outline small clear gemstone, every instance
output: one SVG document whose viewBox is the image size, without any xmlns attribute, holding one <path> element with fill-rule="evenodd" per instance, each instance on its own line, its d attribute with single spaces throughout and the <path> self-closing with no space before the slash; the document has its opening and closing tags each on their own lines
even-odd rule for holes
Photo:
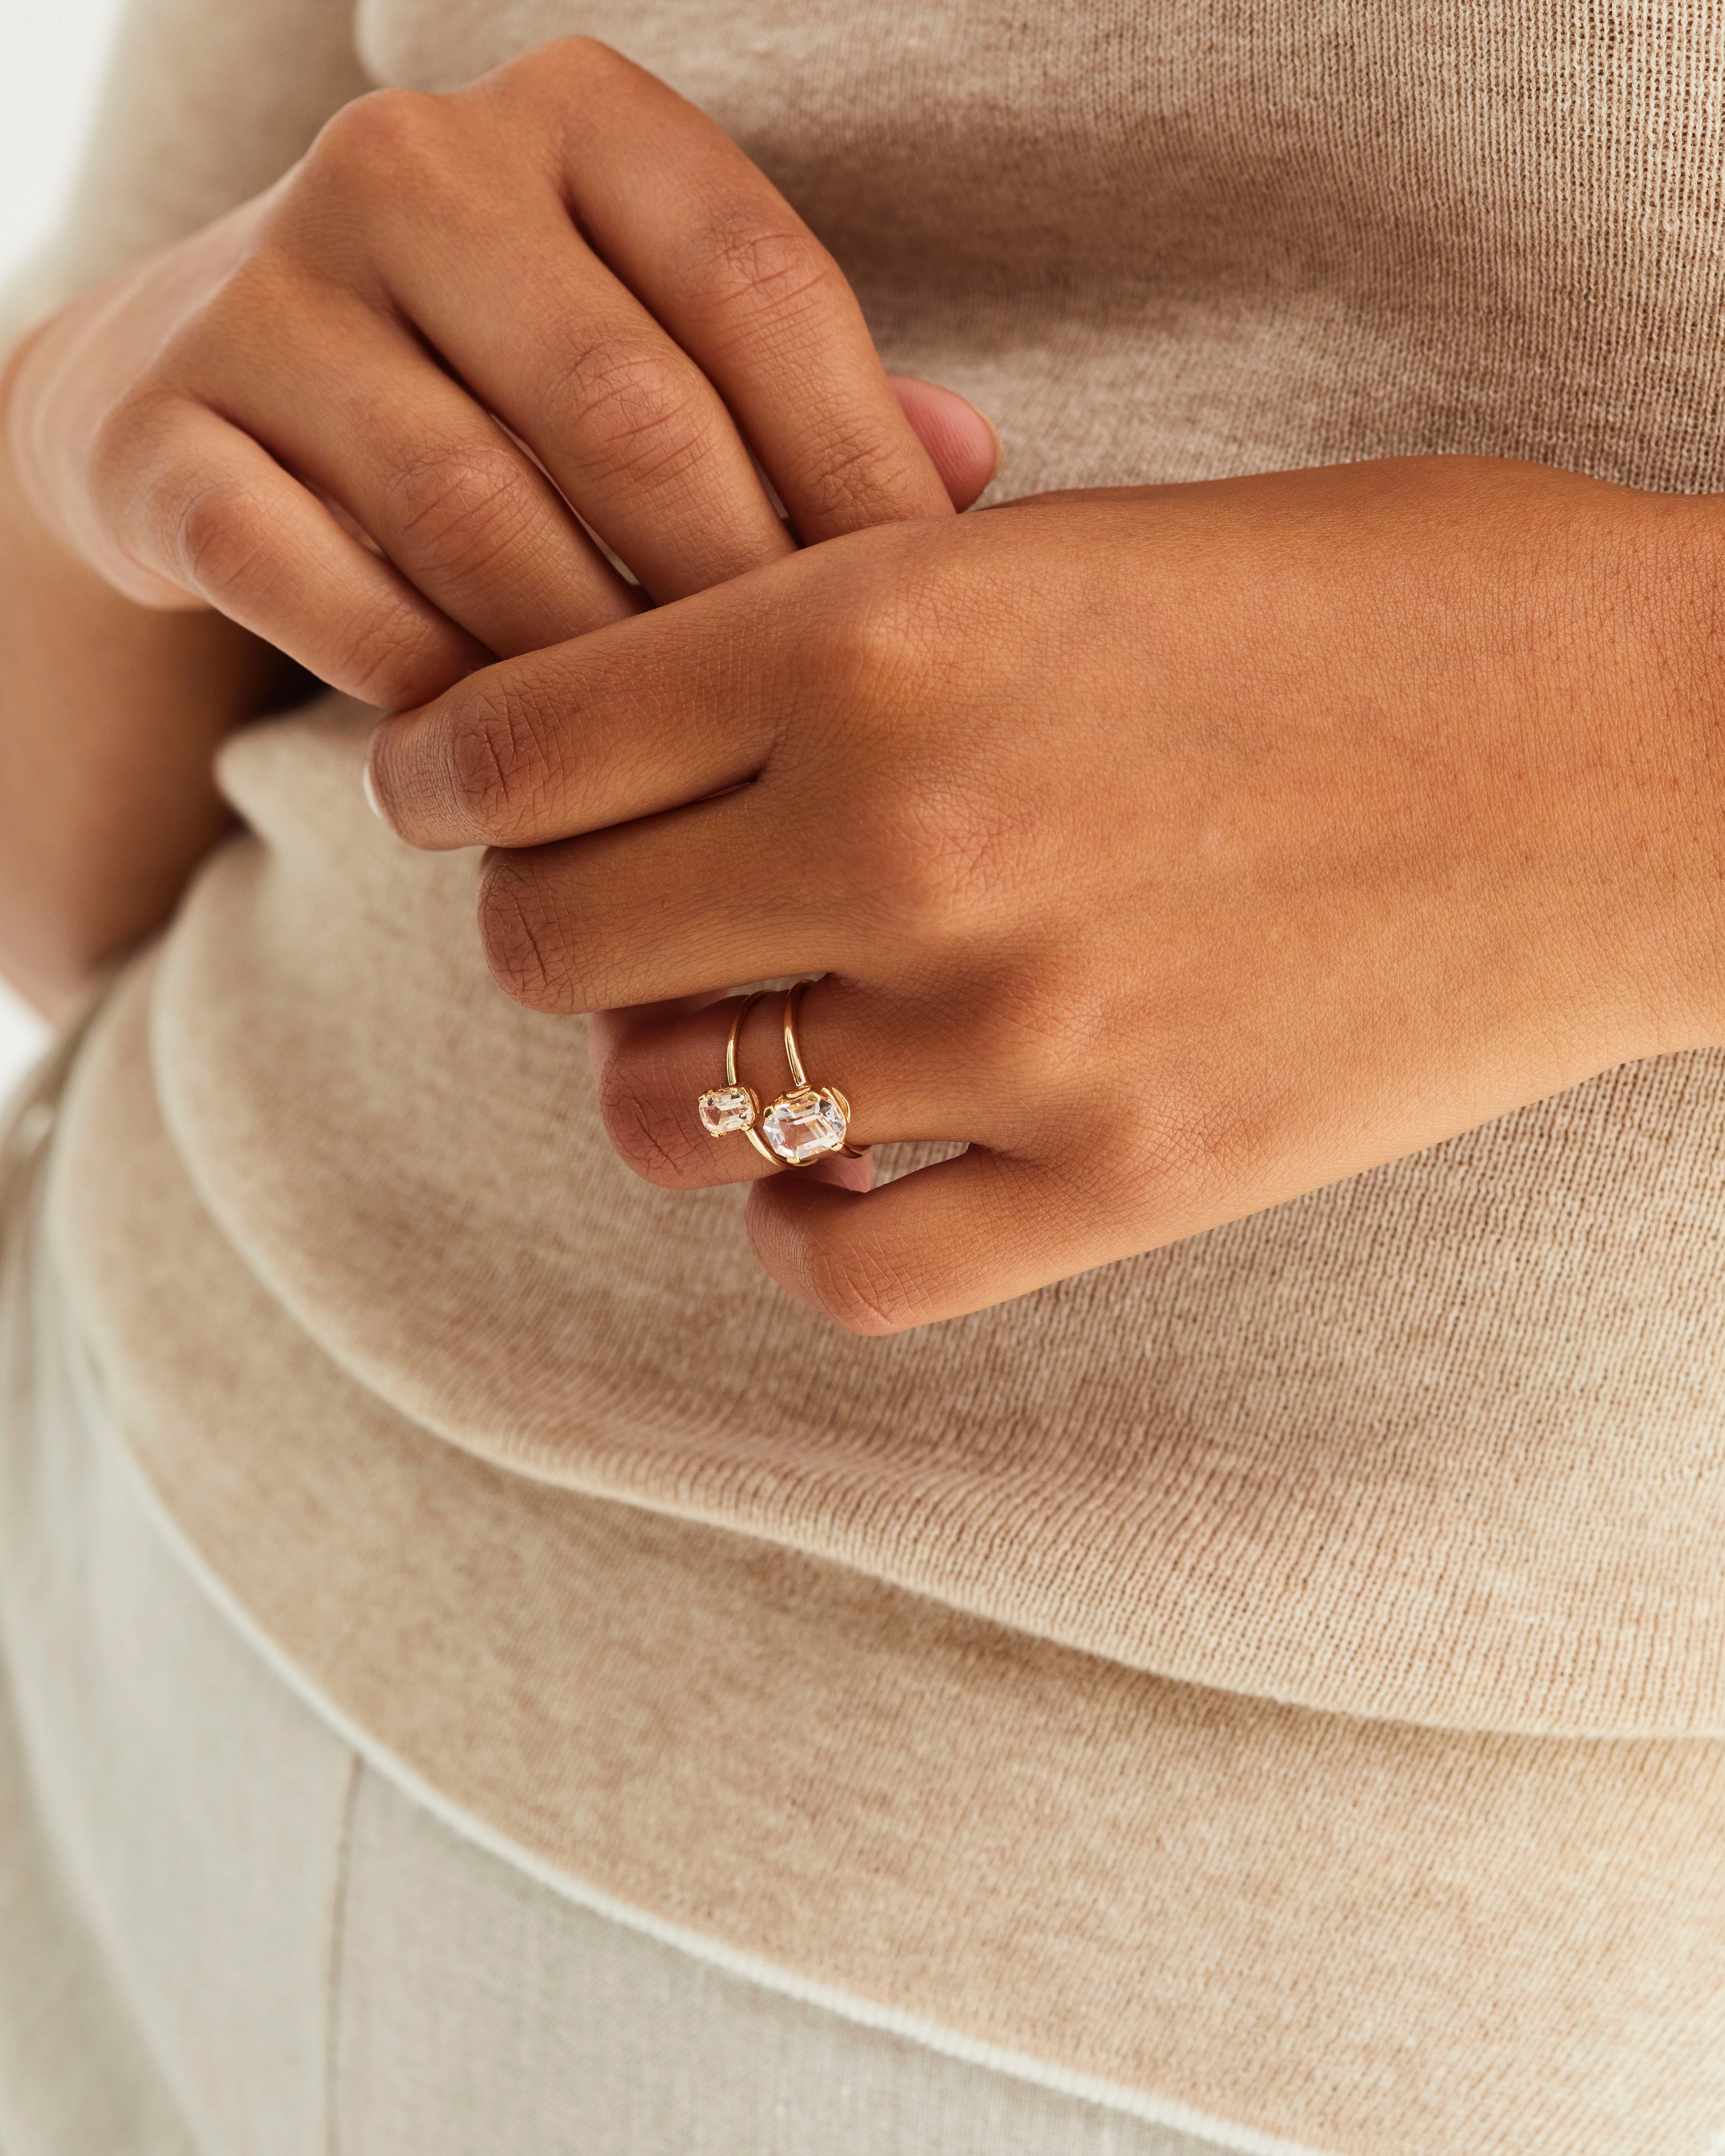
<svg viewBox="0 0 1725 2156">
<path fill-rule="evenodd" d="M 740 1086 L 728 1086 L 707 1091 L 699 1097 L 698 1109 L 702 1124 L 709 1134 L 716 1136 L 748 1130 L 755 1120 L 756 1100 L 748 1088 Z"/>
<path fill-rule="evenodd" d="M 847 1122 L 843 1111 L 829 1096 L 811 1088 L 784 1095 L 768 1110 L 762 1126 L 768 1143 L 778 1156 L 792 1164 L 800 1164 L 841 1147 L 846 1140 Z"/>
</svg>

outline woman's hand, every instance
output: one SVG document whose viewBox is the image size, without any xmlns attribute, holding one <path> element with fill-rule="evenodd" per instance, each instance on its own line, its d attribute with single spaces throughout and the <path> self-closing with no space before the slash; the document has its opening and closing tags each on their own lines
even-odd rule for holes
<svg viewBox="0 0 1725 2156">
<path fill-rule="evenodd" d="M 490 963 L 511 994 L 547 1013 L 623 1009 L 594 1028 L 608 1126 L 624 1158 L 654 1182 L 682 1187 L 765 1176 L 748 1213 L 756 1251 L 781 1283 L 854 1329 L 883 1332 L 968 1311 L 1258 1209 L 1442 1138 L 1626 1059 L 1725 1038 L 1717 510 L 1513 464 L 1434 458 L 1034 502 L 964 519 L 850 536 L 636 622 L 472 677 L 439 702 L 380 728 L 371 769 L 388 819 L 422 847 L 492 844 L 480 910 Z M 695 1102 L 719 1081 L 732 1004 L 696 999 L 717 983 L 815 973 L 801 1022 L 809 1075 L 849 1095 L 855 1141 L 968 1140 L 965 1154 L 870 1192 L 768 1168 L 740 1136 L 706 1137 Z M 742 1072 L 765 1100 L 788 1086 L 770 1002 L 745 1029 Z"/>
<path fill-rule="evenodd" d="M 387 706 L 422 701 L 492 655 L 525 652 L 631 613 L 642 602 L 588 535 L 596 532 L 656 602 L 676 598 L 791 552 L 795 546 L 755 470 L 754 452 L 804 542 L 950 510 L 948 490 L 880 368 L 857 305 L 834 263 L 771 185 L 716 126 L 662 85 L 603 46 L 577 38 L 547 47 L 452 95 L 379 92 L 345 109 L 280 184 L 201 234 L 80 299 L 45 325 L 13 369 L 6 408 L 19 483 L 49 534 L 148 608 L 216 607 L 342 689 Z M 962 501 L 986 483 L 993 449 L 987 424 L 951 394 L 905 383 L 902 398 Z"/>
</svg>

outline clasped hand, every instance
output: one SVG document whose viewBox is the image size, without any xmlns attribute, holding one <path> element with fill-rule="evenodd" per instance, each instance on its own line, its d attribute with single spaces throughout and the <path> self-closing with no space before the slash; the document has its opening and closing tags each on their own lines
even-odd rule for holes
<svg viewBox="0 0 1725 2156">
<path fill-rule="evenodd" d="M 855 1330 L 884 1332 L 959 1314 L 1263 1208 L 1452 1134 L 1626 1059 L 1721 1038 L 1717 757 L 1712 709 L 1711 508 L 1507 462 L 1420 458 L 1190 486 L 1049 497 L 955 520 L 905 523 L 836 539 L 626 624 L 485 671 L 378 732 L 371 769 L 382 813 L 415 845 L 487 845 L 480 928 L 496 978 L 536 1009 L 591 1013 L 607 1124 L 624 1158 L 651 1181 L 678 1188 L 754 1179 L 747 1224 L 759 1258 L 783 1286 Z M 849 1096 L 855 1142 L 945 1138 L 968 1151 L 871 1190 L 865 1163 L 775 1173 L 738 1137 L 707 1137 L 696 1101 L 720 1076 L 731 1010 L 713 984 L 819 973 L 802 1009 L 808 1070 Z M 769 1006 L 741 1045 L 763 1095 L 784 1086 Z"/>
<path fill-rule="evenodd" d="M 74 301 L 42 326 L 11 371 L 6 413 L 18 477 L 47 532 L 146 607 L 218 608 L 341 689 L 390 709 L 420 701 L 491 658 L 531 650 L 785 556 L 796 544 L 756 470 L 757 459 L 805 542 L 899 518 L 948 515 L 985 484 L 994 450 L 988 426 L 958 398 L 914 382 L 888 382 L 845 279 L 780 195 L 711 121 L 606 47 L 575 38 L 546 46 L 455 94 L 381 91 L 346 107 L 275 187 Z"/>
<path fill-rule="evenodd" d="M 12 460 L 48 535 L 145 607 L 216 608 L 352 693 L 388 707 L 369 767 L 379 811 L 416 846 L 487 846 L 480 930 L 502 986 L 544 1012 L 587 1012 L 609 1132 L 632 1168 L 674 1188 L 754 1180 L 747 1219 L 760 1260 L 784 1286 L 852 1329 L 882 1332 L 959 1314 L 1287 1199 L 1425 1145 L 1626 1059 L 1722 1039 L 1714 505 L 1637 494 L 1525 465 L 1434 458 L 1037 500 L 957 519 L 991 468 L 989 429 L 959 398 L 885 377 L 845 280 L 782 198 L 709 121 L 619 56 L 579 38 L 550 46 L 450 97 L 386 93 L 350 107 L 276 188 L 51 317 L 9 372 Z M 802 1009 L 809 1072 L 848 1095 L 857 1142 L 935 1138 L 967 1150 L 877 1188 L 860 1161 L 774 1174 L 741 1138 L 707 1137 L 695 1104 L 721 1073 L 732 983 L 818 974 Z M 770 1006 L 741 1042 L 745 1073 L 767 1095 L 783 1086 Z"/>
</svg>

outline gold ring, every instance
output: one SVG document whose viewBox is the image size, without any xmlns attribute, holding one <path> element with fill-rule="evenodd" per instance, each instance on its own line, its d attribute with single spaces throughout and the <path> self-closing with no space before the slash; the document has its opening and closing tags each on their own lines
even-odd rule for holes
<svg viewBox="0 0 1725 2156">
<path fill-rule="evenodd" d="M 761 1117 L 759 1099 L 750 1087 L 738 1081 L 736 1055 L 742 1026 L 749 1011 L 768 992 L 757 989 L 742 999 L 734 1012 L 725 1050 L 725 1085 L 702 1093 L 696 1102 L 701 1122 L 708 1134 L 715 1137 L 741 1132 L 761 1155 L 776 1167 L 782 1165 L 778 1157 L 762 1142 L 757 1127 Z"/>
<path fill-rule="evenodd" d="M 836 1152 L 852 1158 L 863 1157 L 870 1149 L 847 1142 L 851 1112 L 848 1100 L 835 1087 L 811 1086 L 803 1063 L 796 1032 L 797 1012 L 808 981 L 795 984 L 786 995 L 783 1021 L 783 1044 L 793 1087 L 772 1102 L 758 1120 L 771 1157 L 795 1168 Z"/>
</svg>

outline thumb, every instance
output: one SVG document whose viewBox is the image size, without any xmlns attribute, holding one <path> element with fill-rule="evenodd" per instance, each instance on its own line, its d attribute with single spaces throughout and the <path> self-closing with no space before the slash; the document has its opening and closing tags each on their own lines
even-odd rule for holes
<svg viewBox="0 0 1725 2156">
<path fill-rule="evenodd" d="M 933 463 L 956 509 L 964 509 L 975 501 L 997 473 L 1001 458 L 1000 439 L 990 421 L 957 393 L 911 377 L 896 375 L 888 378 L 907 420 Z"/>
</svg>

